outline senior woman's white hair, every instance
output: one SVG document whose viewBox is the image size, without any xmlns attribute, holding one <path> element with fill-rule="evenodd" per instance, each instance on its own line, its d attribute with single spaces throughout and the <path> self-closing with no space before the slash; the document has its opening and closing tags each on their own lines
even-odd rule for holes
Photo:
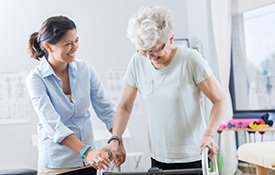
<svg viewBox="0 0 275 175">
<path fill-rule="evenodd" d="M 141 8 L 135 15 L 133 15 L 129 20 L 127 32 L 127 36 L 137 49 L 149 49 L 153 47 L 159 42 L 166 43 L 172 33 L 173 27 L 172 12 L 167 8 L 159 6 L 149 6 Z"/>
</svg>

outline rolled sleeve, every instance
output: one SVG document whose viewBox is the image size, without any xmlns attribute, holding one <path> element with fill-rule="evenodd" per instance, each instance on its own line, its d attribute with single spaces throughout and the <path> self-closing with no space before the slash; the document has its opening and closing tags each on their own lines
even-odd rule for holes
<svg viewBox="0 0 275 175">
<path fill-rule="evenodd" d="M 34 109 L 38 114 L 41 123 L 46 132 L 48 137 L 52 138 L 55 143 L 61 143 L 65 137 L 66 137 L 73 133 L 74 132 L 64 125 L 60 118 L 60 116 L 55 110 L 46 92 L 46 88 L 43 83 L 43 82 L 39 77 L 35 76 L 28 76 L 26 80 L 26 83 L 30 96 Z"/>
<path fill-rule="evenodd" d="M 65 126 L 61 124 L 60 126 L 57 126 L 57 128 L 54 134 L 53 141 L 56 143 L 60 143 L 68 136 L 74 133 L 70 130 L 70 129 Z M 58 123 L 57 125 L 59 125 Z"/>
</svg>

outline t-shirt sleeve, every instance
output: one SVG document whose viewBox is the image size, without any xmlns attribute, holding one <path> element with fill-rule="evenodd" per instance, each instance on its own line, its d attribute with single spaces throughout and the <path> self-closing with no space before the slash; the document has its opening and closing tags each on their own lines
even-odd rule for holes
<svg viewBox="0 0 275 175">
<path fill-rule="evenodd" d="M 128 84 L 129 85 L 137 88 L 137 78 L 135 63 L 135 58 L 133 55 L 127 67 L 125 74 L 123 78 L 125 80 L 126 84 Z"/>
<path fill-rule="evenodd" d="M 192 73 L 194 82 L 197 84 L 204 80 L 208 77 L 213 73 L 206 59 L 204 59 L 200 53 L 198 51 L 194 50 L 195 51 L 192 51 L 190 60 L 189 61 L 189 67 Z"/>
</svg>

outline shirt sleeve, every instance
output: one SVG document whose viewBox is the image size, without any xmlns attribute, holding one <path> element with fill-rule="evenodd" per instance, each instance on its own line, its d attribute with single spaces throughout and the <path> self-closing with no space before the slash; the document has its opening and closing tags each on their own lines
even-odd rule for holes
<svg viewBox="0 0 275 175">
<path fill-rule="evenodd" d="M 194 82 L 197 84 L 204 80 L 208 77 L 213 73 L 206 59 L 204 59 L 200 53 L 198 51 L 194 50 L 193 50 L 191 54 L 191 55 L 188 66 L 191 71 L 193 78 Z"/>
<path fill-rule="evenodd" d="M 111 99 L 111 98 L 103 84 L 94 69 L 91 65 L 89 65 L 90 69 L 91 76 L 90 81 L 90 96 L 92 105 L 94 110 L 97 115 L 97 116 L 106 126 L 108 130 L 112 129 L 113 125 L 113 119 L 115 112 L 115 106 Z"/>
<path fill-rule="evenodd" d="M 127 84 L 133 87 L 137 88 L 137 83 L 135 82 L 137 82 L 136 78 L 136 74 L 135 71 L 136 73 L 135 62 L 135 57 L 133 56 L 130 61 L 127 67 L 125 74 L 123 78 Z"/>
<path fill-rule="evenodd" d="M 65 138 L 73 133 L 74 132 L 67 127 L 66 127 L 60 119 L 60 116 L 55 110 L 48 95 L 47 94 L 47 90 L 43 82 L 42 78 L 37 75 L 33 73 L 32 73 L 27 76 L 26 81 L 27 88 L 33 105 L 34 109 L 37 113 L 40 120 L 47 133 L 49 138 L 52 138 L 55 143 L 61 143 Z"/>
</svg>

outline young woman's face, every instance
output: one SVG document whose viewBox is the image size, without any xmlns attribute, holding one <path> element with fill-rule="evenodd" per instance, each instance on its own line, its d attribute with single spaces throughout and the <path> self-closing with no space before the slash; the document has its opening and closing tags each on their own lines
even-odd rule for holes
<svg viewBox="0 0 275 175">
<path fill-rule="evenodd" d="M 69 63 L 73 61 L 74 61 L 76 54 L 77 48 L 78 50 L 79 45 L 78 41 L 79 39 L 77 35 L 77 30 L 75 29 L 74 29 L 67 31 L 67 32 L 62 39 L 55 44 L 54 45 L 50 45 L 51 51 L 49 54 L 49 58 L 51 58 L 58 62 Z"/>
</svg>

